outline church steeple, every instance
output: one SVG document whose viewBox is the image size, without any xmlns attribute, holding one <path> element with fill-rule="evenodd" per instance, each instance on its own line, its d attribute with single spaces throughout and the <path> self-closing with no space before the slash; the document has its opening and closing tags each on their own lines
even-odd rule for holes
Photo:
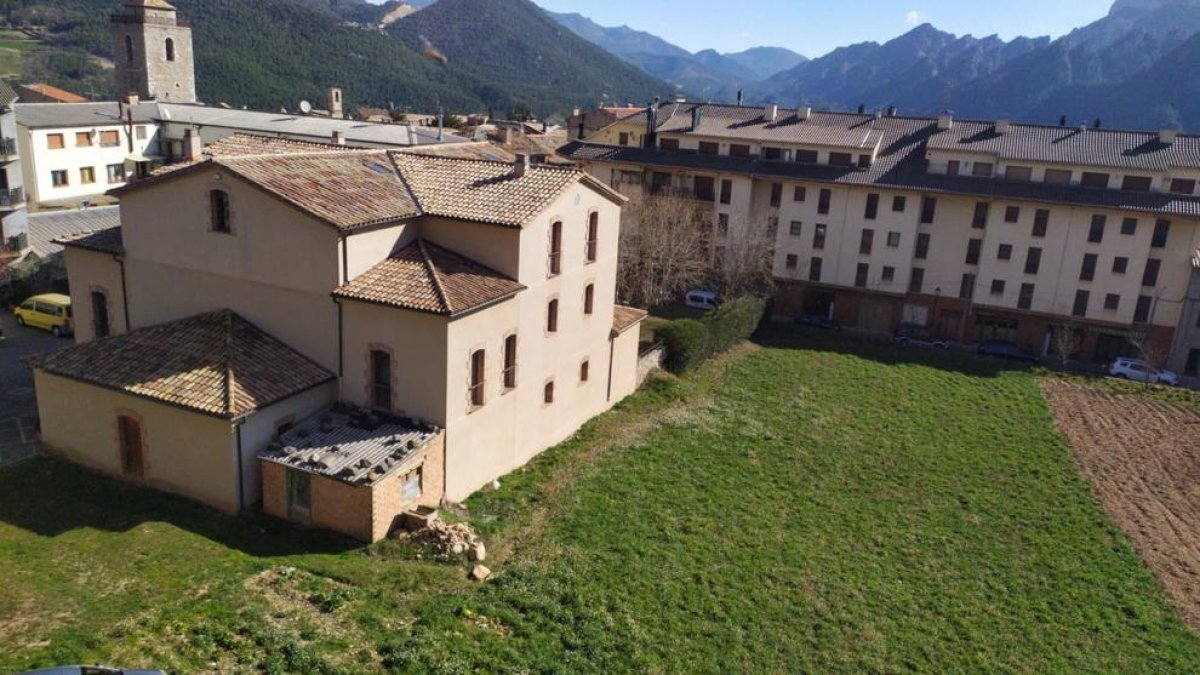
<svg viewBox="0 0 1200 675">
<path fill-rule="evenodd" d="M 178 18 L 175 8 L 165 0 L 126 0 L 123 11 L 112 15 L 113 51 L 119 95 L 136 94 L 143 99 L 190 103 L 196 101 L 194 66 L 191 31 L 187 22 Z"/>
</svg>

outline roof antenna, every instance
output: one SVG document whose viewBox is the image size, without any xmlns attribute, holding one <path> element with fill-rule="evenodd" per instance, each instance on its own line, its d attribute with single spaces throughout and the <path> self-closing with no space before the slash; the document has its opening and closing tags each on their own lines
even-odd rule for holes
<svg viewBox="0 0 1200 675">
<path fill-rule="evenodd" d="M 438 99 L 438 130 L 437 141 L 444 141 L 444 125 L 443 120 L 444 112 L 440 102 L 440 96 Z"/>
</svg>

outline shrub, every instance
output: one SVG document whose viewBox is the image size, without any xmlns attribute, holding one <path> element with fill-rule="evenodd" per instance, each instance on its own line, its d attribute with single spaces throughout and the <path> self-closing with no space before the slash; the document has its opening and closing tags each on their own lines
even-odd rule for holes
<svg viewBox="0 0 1200 675">
<path fill-rule="evenodd" d="M 681 373 L 695 366 L 711 355 L 708 328 L 703 322 L 692 319 L 677 319 L 659 327 L 655 336 L 664 344 L 666 351 L 664 367 L 673 373 Z"/>
<path fill-rule="evenodd" d="M 754 297 L 744 297 L 727 302 L 701 320 L 682 319 L 669 322 L 657 328 L 656 337 L 665 345 L 666 353 L 664 367 L 674 373 L 682 373 L 694 367 L 713 355 L 727 350 L 751 336 L 756 329 L 765 311 L 765 299 Z"/>
</svg>

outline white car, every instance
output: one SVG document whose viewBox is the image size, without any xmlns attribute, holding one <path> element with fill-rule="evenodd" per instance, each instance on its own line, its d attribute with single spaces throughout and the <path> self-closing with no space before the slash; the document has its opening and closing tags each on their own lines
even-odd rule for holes
<svg viewBox="0 0 1200 675">
<path fill-rule="evenodd" d="M 1173 386 L 1178 385 L 1179 379 L 1177 374 L 1167 370 L 1157 370 L 1148 366 L 1143 360 L 1131 358 L 1118 358 L 1110 365 L 1109 372 L 1111 376 L 1142 382 L 1158 383 Z"/>
<path fill-rule="evenodd" d="M 687 292 L 685 296 L 685 306 L 690 308 L 708 311 L 717 309 L 721 304 L 718 296 L 715 292 L 706 290 L 694 289 Z"/>
</svg>

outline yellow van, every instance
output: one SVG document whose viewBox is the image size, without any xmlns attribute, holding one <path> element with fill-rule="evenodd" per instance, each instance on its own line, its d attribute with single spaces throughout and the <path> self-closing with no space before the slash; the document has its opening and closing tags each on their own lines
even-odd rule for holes
<svg viewBox="0 0 1200 675">
<path fill-rule="evenodd" d="M 61 294 L 44 294 L 31 297 L 23 302 L 13 310 L 18 324 L 48 330 L 55 336 L 64 336 L 73 333 L 73 325 L 70 296 Z"/>
</svg>

